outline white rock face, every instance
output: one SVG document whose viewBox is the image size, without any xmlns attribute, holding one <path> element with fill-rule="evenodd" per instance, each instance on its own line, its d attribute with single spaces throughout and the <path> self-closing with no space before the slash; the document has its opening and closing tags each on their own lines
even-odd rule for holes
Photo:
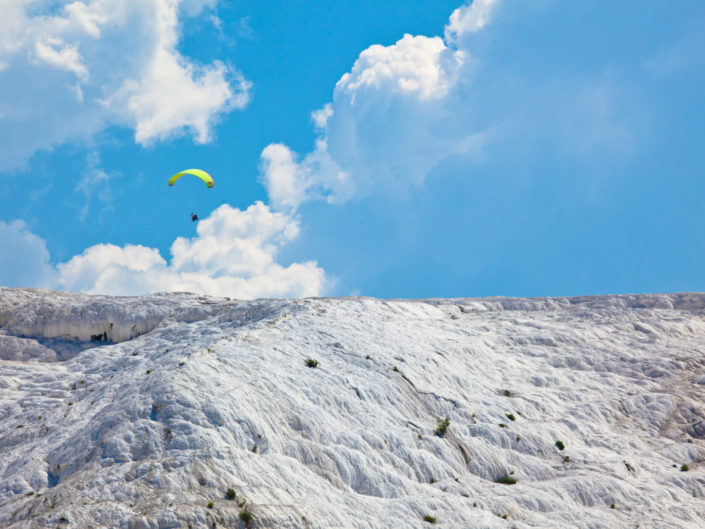
<svg viewBox="0 0 705 529">
<path fill-rule="evenodd" d="M 158 294 L 140 297 L 91 296 L 27 289 L 0 289 L 0 528 L 76 527 L 136 529 L 244 527 L 247 511 L 255 528 L 426 528 L 432 516 L 442 528 L 704 528 L 705 509 L 705 293 L 571 298 L 422 300 L 326 299 L 236 301 L 185 294 Z M 451 421 L 444 435 L 435 435 L 441 418 Z M 503 477 L 517 480 L 515 484 L 497 483 Z"/>
</svg>

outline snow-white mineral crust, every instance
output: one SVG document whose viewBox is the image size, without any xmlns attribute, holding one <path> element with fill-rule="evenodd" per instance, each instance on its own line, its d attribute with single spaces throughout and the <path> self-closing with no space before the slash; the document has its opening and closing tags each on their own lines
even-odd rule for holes
<svg viewBox="0 0 705 529">
<path fill-rule="evenodd" d="M 241 527 L 262 528 L 331 529 L 432 528 L 465 528 L 703 529 L 705 520 L 705 294 L 678 294 L 519 299 L 504 298 L 419 300 L 317 299 L 237 301 L 179 293 L 129 297 L 92 296 L 28 289 L 0 288 L 0 528 L 54 527 L 144 529 Z M 446 416 L 450 422 L 443 436 L 437 426 Z"/>
</svg>

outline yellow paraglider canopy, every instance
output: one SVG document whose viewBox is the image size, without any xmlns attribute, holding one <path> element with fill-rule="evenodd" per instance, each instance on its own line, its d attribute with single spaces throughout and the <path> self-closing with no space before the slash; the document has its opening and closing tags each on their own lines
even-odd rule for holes
<svg viewBox="0 0 705 529">
<path fill-rule="evenodd" d="M 206 172 L 202 170 L 198 169 L 187 169 L 176 174 L 171 177 L 168 183 L 169 186 L 172 186 L 182 175 L 186 174 L 190 174 L 195 176 L 202 180 L 206 184 L 208 188 L 213 188 L 214 184 L 213 178 Z"/>
</svg>

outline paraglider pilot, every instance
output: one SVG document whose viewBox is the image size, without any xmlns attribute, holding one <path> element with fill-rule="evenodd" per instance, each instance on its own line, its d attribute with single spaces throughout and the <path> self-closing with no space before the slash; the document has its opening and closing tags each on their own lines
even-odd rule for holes
<svg viewBox="0 0 705 529">
<path fill-rule="evenodd" d="M 194 223 L 195 222 L 199 220 L 197 215 L 193 213 L 191 213 L 191 219 Z"/>
</svg>

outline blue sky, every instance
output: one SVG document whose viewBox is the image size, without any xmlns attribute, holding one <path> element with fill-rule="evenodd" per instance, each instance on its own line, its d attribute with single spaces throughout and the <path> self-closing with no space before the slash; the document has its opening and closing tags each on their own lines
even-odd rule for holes
<svg viewBox="0 0 705 529">
<path fill-rule="evenodd" d="M 320 2 L 184 0 L 81 1 L 9 0 L 0 28 L 0 284 L 115 294 L 186 290 L 245 298 L 274 296 L 363 295 L 379 297 L 540 296 L 705 290 L 705 4 L 697 0 L 596 2 L 477 0 Z M 169 175 L 192 166 L 211 172 L 217 185 L 209 190 L 194 178 L 166 187 Z M 189 221 L 194 210 L 202 221 Z"/>
</svg>

